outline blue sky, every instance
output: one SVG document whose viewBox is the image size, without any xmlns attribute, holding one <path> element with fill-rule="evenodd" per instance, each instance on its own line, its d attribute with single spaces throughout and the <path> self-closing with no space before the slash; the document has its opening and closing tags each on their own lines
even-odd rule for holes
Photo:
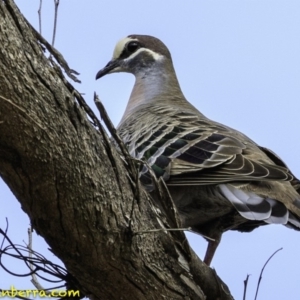
<svg viewBox="0 0 300 300">
<path fill-rule="evenodd" d="M 90 0 L 86 2 L 60 0 L 57 34 L 55 46 L 63 55 L 71 67 L 80 73 L 81 85 L 75 85 L 80 92 L 85 94 L 86 100 L 95 111 L 92 99 L 94 91 L 98 93 L 115 125 L 117 125 L 124 111 L 134 80 L 133 76 L 128 74 L 113 74 L 95 82 L 95 74 L 110 60 L 114 46 L 119 39 L 130 34 L 148 34 L 160 38 L 170 49 L 179 81 L 186 98 L 208 117 L 243 132 L 259 144 L 273 150 L 285 161 L 296 176 L 300 177 L 300 161 L 299 157 L 300 141 L 299 129 L 300 87 L 300 1 L 253 0 L 169 1 L 102 1 Z M 260 227 L 252 233 L 228 232 L 224 234 L 212 264 L 221 278 L 225 281 L 236 299 L 242 299 L 243 289 L 243 280 L 251 273 L 247 299 L 254 299 L 255 288 L 261 268 L 270 255 L 279 248 L 284 247 L 271 261 L 265 270 L 258 299 L 296 299 L 300 293 L 300 263 L 297 258 L 300 248 L 300 233 L 278 225 Z M 21 244 L 27 237 L 28 218 L 21 209 L 19 204 L 2 181 L 0 182 L 0 193 L 2 216 L 0 223 L 2 229 L 5 224 L 5 216 L 10 220 L 9 236 L 17 243 Z M 38 0 L 16 0 L 21 11 L 34 26 L 38 27 Z M 43 36 L 51 42 L 52 36 L 53 12 L 53 1 L 43 1 Z M 9 277 L 0 269 L 0 288 L 6 288 L 12 284 L 20 288 L 33 288 L 29 280 Z M 189 241 L 199 256 L 203 258 L 207 243 L 200 236 L 188 233 Z M 44 252 L 47 247 L 41 237 L 35 237 L 34 242 L 35 250 Z M 21 269 L 20 264 L 10 263 L 14 270 Z M 52 260 L 53 255 L 48 252 L 47 257 Z"/>
</svg>

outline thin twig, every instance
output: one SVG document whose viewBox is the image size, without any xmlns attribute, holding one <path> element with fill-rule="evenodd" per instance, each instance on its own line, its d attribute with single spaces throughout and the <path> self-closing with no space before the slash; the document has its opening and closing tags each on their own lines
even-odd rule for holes
<svg viewBox="0 0 300 300">
<path fill-rule="evenodd" d="M 33 259 L 33 253 L 32 236 L 33 229 L 31 225 L 28 229 L 28 242 L 27 247 L 29 251 L 28 255 L 29 259 L 29 267 L 31 271 L 34 271 L 33 265 L 31 262 Z M 32 284 L 39 290 L 45 290 L 45 289 L 39 282 L 35 273 L 33 272 L 31 275 L 32 279 L 31 280 Z M 47 296 L 51 295 L 49 294 L 51 293 L 46 293 Z"/>
<path fill-rule="evenodd" d="M 276 250 L 268 259 L 264 265 L 261 271 L 257 286 L 256 292 L 254 300 L 258 299 L 257 298 L 259 288 L 261 280 L 262 280 L 262 275 L 265 268 L 268 263 L 274 255 L 278 252 L 284 248 L 279 248 L 281 249 Z"/>
<path fill-rule="evenodd" d="M 135 185 L 135 191 L 134 196 L 132 201 L 132 205 L 130 214 L 129 225 L 130 230 L 131 228 L 133 217 L 135 202 L 136 198 L 139 205 L 139 200 L 141 195 L 140 194 L 139 177 L 139 172 L 136 172 Z M 137 169 L 139 169 L 139 163 L 137 166 Z"/>
<path fill-rule="evenodd" d="M 56 34 L 57 22 L 58 8 L 59 4 L 59 0 L 54 0 L 55 9 L 54 20 L 53 34 L 52 41 L 52 47 L 54 47 L 55 40 Z"/>
<path fill-rule="evenodd" d="M 249 277 L 251 275 L 247 274 L 247 276 L 245 280 L 244 281 L 244 287 L 243 300 L 246 300 L 246 296 L 247 288 Z"/>
<path fill-rule="evenodd" d="M 38 11 L 39 21 L 39 32 L 42 36 L 42 19 L 41 15 L 42 7 L 42 0 L 40 0 L 40 3 Z"/>
<path fill-rule="evenodd" d="M 128 152 L 128 151 L 123 142 L 119 136 L 104 107 L 98 96 L 98 95 L 95 94 L 94 101 L 100 113 L 100 115 L 104 122 L 107 128 L 118 145 L 120 149 L 122 154 L 124 155 L 125 159 L 129 166 L 130 171 L 134 178 L 137 171 L 137 170 L 133 163 L 133 159 Z"/>
<path fill-rule="evenodd" d="M 6 235 L 7 237 L 8 228 L 9 226 L 8 219 L 6 216 L 6 228 L 3 235 L 3 239 L 1 244 L 0 247 L 0 252 L 3 247 L 5 240 Z"/>
<path fill-rule="evenodd" d="M 119 170 L 117 164 L 116 164 L 114 156 L 112 152 L 111 144 L 107 135 L 103 127 L 98 119 L 94 114 L 93 112 L 92 112 L 95 119 L 97 125 L 105 141 L 105 145 L 107 153 L 116 175 L 116 179 L 120 188 L 120 191 L 122 191 L 122 185 L 120 181 Z M 105 109 L 95 92 L 94 95 L 94 101 L 99 111 L 102 118 L 104 117 L 105 124 L 110 122 L 112 124 L 107 114 Z M 114 129 L 113 125 L 112 126 Z M 122 195 L 123 197 L 123 192 Z"/>
</svg>

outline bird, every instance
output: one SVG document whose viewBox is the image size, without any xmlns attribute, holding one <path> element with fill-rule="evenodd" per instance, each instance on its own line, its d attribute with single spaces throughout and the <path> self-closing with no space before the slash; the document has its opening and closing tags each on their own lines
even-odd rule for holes
<svg viewBox="0 0 300 300">
<path fill-rule="evenodd" d="M 119 72 L 132 73 L 135 77 L 135 82 L 123 116 L 116 130 L 127 148 L 131 156 L 145 162 L 139 171 L 140 179 L 144 187 L 152 195 L 154 187 L 150 167 L 157 177 L 164 180 L 177 209 L 183 228 L 188 228 L 209 238 L 206 253 L 203 261 L 209 266 L 211 263 L 223 233 L 229 230 L 236 230 L 242 232 L 249 232 L 262 225 L 273 224 L 282 224 L 290 228 L 300 231 L 300 183 L 280 157 L 267 148 L 260 146 L 241 132 L 207 118 L 185 98 L 177 78 L 170 51 L 162 41 L 153 36 L 133 34 L 122 39 L 116 44 L 112 58 L 96 75 L 96 80 L 108 74 Z"/>
</svg>

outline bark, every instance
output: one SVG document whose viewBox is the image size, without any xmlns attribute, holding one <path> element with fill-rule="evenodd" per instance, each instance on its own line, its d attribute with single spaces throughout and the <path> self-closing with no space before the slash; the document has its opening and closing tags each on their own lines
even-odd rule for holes
<svg viewBox="0 0 300 300">
<path fill-rule="evenodd" d="M 106 135 L 88 108 L 79 94 L 63 76 L 60 68 L 64 68 L 72 77 L 72 72 L 59 54 L 53 50 L 53 54 L 60 63 L 60 67 L 50 59 L 45 57 L 44 46 L 52 51 L 50 47 L 32 28 L 20 13 L 12 0 L 5 0 L 0 3 L 0 175 L 20 202 L 23 210 L 28 214 L 37 233 L 44 237 L 51 249 L 64 263 L 67 269 L 77 280 L 77 288 L 93 299 L 232 299 L 227 287 L 218 277 L 214 271 L 201 262 L 189 247 L 182 232 L 161 231 L 141 233 L 146 230 L 172 226 L 175 220 L 160 212 L 152 202 L 147 193 L 135 182 L 132 162 L 124 163 L 119 154 L 109 142 Z M 93 122 L 88 120 L 88 112 Z"/>
</svg>

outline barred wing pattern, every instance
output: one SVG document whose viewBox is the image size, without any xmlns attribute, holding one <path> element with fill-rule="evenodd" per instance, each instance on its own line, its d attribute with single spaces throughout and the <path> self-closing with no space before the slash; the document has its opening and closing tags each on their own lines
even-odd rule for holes
<svg viewBox="0 0 300 300">
<path fill-rule="evenodd" d="M 292 176 L 284 164 L 277 165 L 266 155 L 252 141 L 242 134 L 227 127 L 211 121 L 203 116 L 161 107 L 159 114 L 156 110 L 151 114 L 148 109 L 141 110 L 132 119 L 128 119 L 125 125 L 119 128 L 119 132 L 133 157 L 144 160 L 150 165 L 157 177 L 161 176 L 168 181 L 168 185 L 199 185 L 216 184 L 235 181 L 268 180 L 292 180 Z M 141 179 L 144 184 L 152 185 L 148 170 L 148 166 L 144 165 L 141 171 Z"/>
</svg>

